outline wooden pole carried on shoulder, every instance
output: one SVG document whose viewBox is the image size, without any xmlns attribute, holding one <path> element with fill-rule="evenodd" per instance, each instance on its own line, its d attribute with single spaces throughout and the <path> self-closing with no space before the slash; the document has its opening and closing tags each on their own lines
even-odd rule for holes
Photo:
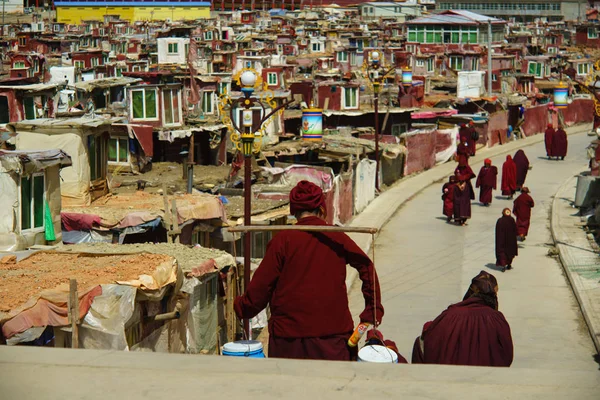
<svg viewBox="0 0 600 400">
<path fill-rule="evenodd" d="M 313 225 L 252 225 L 253 226 L 239 225 L 241 226 L 229 227 L 227 229 L 230 233 L 249 232 L 280 231 L 287 231 L 285 230 L 294 231 L 319 232 L 341 232 L 354 233 L 377 234 L 378 228 L 362 227 L 325 226 Z"/>
</svg>

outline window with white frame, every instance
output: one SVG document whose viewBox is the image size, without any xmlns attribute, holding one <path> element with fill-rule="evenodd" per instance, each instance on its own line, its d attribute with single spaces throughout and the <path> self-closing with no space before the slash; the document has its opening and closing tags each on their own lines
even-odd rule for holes
<svg viewBox="0 0 600 400">
<path fill-rule="evenodd" d="M 202 109 L 203 113 L 208 114 L 214 114 L 214 92 L 212 91 L 203 91 L 202 94 Z"/>
<path fill-rule="evenodd" d="M 20 201 L 21 223 L 21 231 L 44 228 L 44 216 L 45 184 L 45 178 L 43 173 L 36 173 L 27 177 L 22 177 L 20 183 Z"/>
<path fill-rule="evenodd" d="M 544 69 L 543 68 L 543 64 L 539 62 L 531 61 L 529 61 L 528 66 L 528 73 L 535 76 L 535 77 L 542 78 Z"/>
<path fill-rule="evenodd" d="M 463 57 L 461 56 L 450 56 L 449 60 L 450 68 L 456 71 L 462 71 L 463 67 Z"/>
<path fill-rule="evenodd" d="M 347 62 L 348 60 L 348 52 L 346 51 L 339 51 L 341 52 L 337 52 L 337 61 L 340 62 Z"/>
<path fill-rule="evenodd" d="M 434 72 L 435 65 L 435 61 L 433 57 L 427 59 L 427 72 L 430 73 Z"/>
<path fill-rule="evenodd" d="M 13 63 L 13 69 L 22 69 L 26 68 L 25 62 L 23 61 L 17 61 Z"/>
<path fill-rule="evenodd" d="M 357 66 L 357 56 L 355 52 L 351 52 L 350 55 L 350 65 L 355 66 Z"/>
<path fill-rule="evenodd" d="M 27 43 L 27 38 L 25 37 L 20 37 L 18 40 L 19 46 L 25 46 Z"/>
<path fill-rule="evenodd" d="M 596 27 L 588 27 L 588 30 L 587 35 L 588 39 L 597 39 L 598 37 L 598 32 Z"/>
<path fill-rule="evenodd" d="M 406 45 L 406 51 L 409 53 L 414 53 L 415 51 L 415 45 Z"/>
<path fill-rule="evenodd" d="M 74 61 L 74 66 L 79 69 L 84 69 L 85 67 L 85 62 L 82 60 L 78 60 Z"/>
<path fill-rule="evenodd" d="M 178 43 L 168 43 L 168 54 L 174 55 L 172 54 L 178 54 Z"/>
<path fill-rule="evenodd" d="M 218 95 L 220 95 L 225 94 L 229 92 L 229 83 L 227 82 L 220 82 L 217 87 L 218 91 Z"/>
<path fill-rule="evenodd" d="M 118 77 L 122 77 L 122 74 L 124 70 L 124 68 L 120 67 L 116 67 L 115 70 L 115 76 Z"/>
<path fill-rule="evenodd" d="M 580 75 L 588 75 L 590 72 L 591 68 L 591 64 L 587 63 L 581 63 L 577 65 L 577 74 Z"/>
<path fill-rule="evenodd" d="M 140 89 L 135 89 L 131 90 L 131 115 L 134 120 L 142 120 L 147 119 L 156 120 L 158 116 L 157 90 L 154 88 L 142 88 Z"/>
<path fill-rule="evenodd" d="M 278 85 L 278 74 L 275 72 L 268 72 L 267 75 L 267 81 L 269 86 L 273 86 Z"/>
<path fill-rule="evenodd" d="M 209 40 L 213 40 L 213 32 L 211 31 L 205 31 L 204 34 L 204 39 L 208 41 Z"/>
<path fill-rule="evenodd" d="M 498 78 L 496 74 L 492 74 L 492 81 L 495 82 L 499 79 Z"/>
<path fill-rule="evenodd" d="M 95 67 L 99 65 L 99 59 L 97 58 L 93 58 L 92 57 L 91 62 L 92 67 Z"/>
<path fill-rule="evenodd" d="M 342 88 L 342 107 L 345 109 L 358 109 L 358 88 Z"/>
<path fill-rule="evenodd" d="M 424 67 L 425 65 L 425 63 L 423 59 L 416 59 L 416 67 Z"/>
<path fill-rule="evenodd" d="M 400 136 L 403 132 L 404 133 L 408 131 L 408 124 L 404 123 L 400 123 L 402 124 L 393 124 L 391 128 L 391 131 L 392 135 L 396 136 Z"/>
<path fill-rule="evenodd" d="M 129 156 L 128 147 L 128 137 L 110 137 L 108 141 L 108 162 L 116 164 L 126 164 L 128 161 L 128 154 Z"/>
<path fill-rule="evenodd" d="M 164 89 L 163 92 L 164 123 L 166 125 L 176 124 L 180 123 L 179 90 L 175 89 Z"/>
<path fill-rule="evenodd" d="M 479 69 L 479 59 L 475 58 L 472 58 L 471 61 L 471 71 L 478 71 Z"/>
<path fill-rule="evenodd" d="M 319 42 L 312 42 L 312 51 L 315 52 L 321 52 L 321 43 Z"/>
</svg>

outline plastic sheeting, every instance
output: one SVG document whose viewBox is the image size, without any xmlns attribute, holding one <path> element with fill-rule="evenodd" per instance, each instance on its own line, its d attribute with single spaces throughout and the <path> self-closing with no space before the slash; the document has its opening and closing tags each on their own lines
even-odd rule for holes
<svg viewBox="0 0 600 400">
<path fill-rule="evenodd" d="M 91 230 L 92 231 L 62 231 L 62 237 L 63 243 L 68 244 L 95 243 L 112 243 L 113 237 L 112 232 L 108 232 Z"/>
<path fill-rule="evenodd" d="M 183 284 L 181 291 L 189 294 L 189 303 L 187 319 L 188 320 L 186 336 L 187 337 L 186 352 L 194 354 L 200 353 L 207 354 L 215 354 L 217 345 L 217 331 L 218 321 L 217 296 L 218 292 L 217 288 L 218 280 L 216 273 L 211 276 L 206 276 L 202 279 L 194 278 L 186 279 Z"/>
<path fill-rule="evenodd" d="M 137 289 L 135 287 L 111 284 L 102 285 L 102 294 L 95 297 L 80 327 L 79 333 L 80 347 L 88 349 L 98 349 L 129 350 L 125 332 L 125 326 L 127 322 L 132 317 L 135 307 L 135 302 Z"/>
<path fill-rule="evenodd" d="M 367 159 L 363 159 L 357 164 L 356 171 L 356 176 L 354 198 L 354 204 L 355 212 L 358 213 L 362 212 L 370 202 L 374 200 L 375 196 L 376 163 L 377 162 Z"/>
<path fill-rule="evenodd" d="M 449 137 L 450 146 L 445 149 L 440 151 L 439 147 L 436 148 L 437 152 L 436 151 L 435 158 L 436 164 L 444 163 L 450 160 L 454 155 L 456 153 L 459 127 L 455 127 L 450 129 L 442 129 L 437 131 L 437 135 L 448 135 Z M 436 139 L 436 143 L 439 143 L 441 141 Z M 448 141 L 444 140 L 443 142 L 445 143 Z"/>
<path fill-rule="evenodd" d="M 291 189 L 297 185 L 300 181 L 305 180 L 309 181 L 320 187 L 325 192 L 332 190 L 333 186 L 334 175 L 331 168 L 315 168 L 310 166 L 300 165 L 292 165 L 285 168 L 279 168 L 261 167 L 261 169 L 267 176 L 268 181 L 273 185 Z"/>
</svg>

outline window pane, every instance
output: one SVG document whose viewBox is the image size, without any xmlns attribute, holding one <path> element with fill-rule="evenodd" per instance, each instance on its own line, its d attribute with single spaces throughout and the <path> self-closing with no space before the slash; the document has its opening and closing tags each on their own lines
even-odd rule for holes
<svg viewBox="0 0 600 400">
<path fill-rule="evenodd" d="M 119 144 L 119 162 L 126 162 L 127 160 L 128 146 L 128 139 L 120 139 L 118 140 Z"/>
<path fill-rule="evenodd" d="M 108 142 L 108 161 L 115 162 L 117 161 L 117 139 L 110 138 Z"/>
<path fill-rule="evenodd" d="M 93 180 L 97 179 L 96 157 L 97 148 L 96 145 L 96 141 L 95 139 L 91 134 L 88 138 L 89 161 L 90 167 L 90 178 Z"/>
<path fill-rule="evenodd" d="M 165 123 L 168 124 L 172 124 L 173 122 L 172 96 L 172 91 L 170 90 L 164 90 L 163 93 L 164 101 L 165 119 Z M 148 92 L 147 95 L 148 97 Z"/>
<path fill-rule="evenodd" d="M 33 177 L 33 196 L 34 218 L 34 228 L 42 227 L 44 224 L 44 179 L 43 175 L 39 175 Z"/>
<path fill-rule="evenodd" d="M 21 229 L 23 230 L 31 228 L 31 206 L 32 202 L 31 193 L 31 182 L 29 178 L 22 178 L 21 181 Z"/>
<path fill-rule="evenodd" d="M 145 107 L 146 111 L 146 118 L 156 118 L 157 116 L 156 105 L 156 91 L 154 90 L 146 90 L 145 93 L 145 99 L 146 103 Z"/>
<path fill-rule="evenodd" d="M 178 123 L 180 122 L 179 101 L 178 91 L 176 90 L 172 90 L 172 99 L 173 105 L 172 109 L 173 111 L 173 117 L 174 123 Z"/>
<path fill-rule="evenodd" d="M 137 119 L 140 118 L 144 118 L 143 99 L 144 101 L 144 91 L 142 90 L 134 90 L 136 91 L 132 91 L 132 98 L 133 118 Z"/>
<path fill-rule="evenodd" d="M 25 119 L 30 120 L 35 119 L 35 106 L 34 101 L 32 97 L 25 97 L 23 100 L 25 111 Z"/>
<path fill-rule="evenodd" d="M 408 41 L 411 42 L 415 42 L 417 38 L 416 32 L 412 31 L 409 31 L 408 36 Z"/>
</svg>

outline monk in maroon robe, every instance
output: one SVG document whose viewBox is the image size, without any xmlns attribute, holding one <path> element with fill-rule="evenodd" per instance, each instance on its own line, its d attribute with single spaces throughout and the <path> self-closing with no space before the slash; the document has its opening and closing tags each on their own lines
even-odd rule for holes
<svg viewBox="0 0 600 400">
<path fill-rule="evenodd" d="M 566 157 L 568 145 L 568 141 L 566 132 L 561 125 L 556 131 L 553 137 L 552 142 L 552 155 L 562 160 Z"/>
<path fill-rule="evenodd" d="M 529 168 L 530 164 L 528 159 L 523 150 L 519 149 L 515 154 L 513 160 L 516 166 L 516 172 L 517 170 L 516 179 L 516 187 L 517 191 L 521 190 L 522 186 L 524 185 Z"/>
<path fill-rule="evenodd" d="M 460 141 L 462 142 L 458 144 L 457 149 L 457 161 L 459 166 L 469 166 L 468 161 L 470 156 L 470 152 L 469 145 L 466 141 L 464 142 Z"/>
<path fill-rule="evenodd" d="M 447 222 L 450 222 L 452 220 L 454 207 L 454 188 L 456 185 L 457 181 L 455 176 L 450 176 L 448 182 L 443 185 L 442 191 L 443 209 L 443 213 L 447 218 Z"/>
<path fill-rule="evenodd" d="M 553 157 L 552 146 L 552 141 L 555 134 L 555 130 L 552 125 L 553 124 L 547 124 L 547 130 L 546 128 L 544 138 L 546 151 L 548 159 L 552 158 Z"/>
<path fill-rule="evenodd" d="M 492 191 L 497 188 L 497 176 L 498 172 L 497 167 L 491 165 L 492 163 L 490 159 L 485 159 L 484 164 L 479 173 L 476 182 L 476 187 L 480 189 L 479 201 L 485 206 L 489 206 L 492 201 Z"/>
<path fill-rule="evenodd" d="M 454 210 L 453 208 L 455 222 L 462 226 L 466 225 L 467 220 L 471 218 L 471 200 L 467 183 L 462 179 L 454 188 L 454 193 L 453 197 L 454 205 Z"/>
<path fill-rule="evenodd" d="M 513 345 L 510 327 L 502 313 L 498 311 L 498 301 L 497 296 L 498 286 L 496 278 L 487 272 L 481 271 L 473 280 L 462 302 L 450 306 L 433 321 L 425 324 L 421 336 L 417 338 L 414 344 L 412 358 L 412 363 L 443 364 L 458 365 L 508 367 L 513 363 Z"/>
<path fill-rule="evenodd" d="M 506 196 L 510 199 L 512 199 L 516 190 L 517 182 L 516 184 L 517 172 L 516 165 L 512 159 L 511 155 L 507 155 L 506 160 L 503 165 L 502 170 L 502 176 L 501 185 L 502 195 Z"/>
<path fill-rule="evenodd" d="M 455 170 L 455 175 L 458 181 L 465 181 L 469 192 L 469 198 L 473 201 L 475 198 L 475 192 L 471 180 L 476 177 L 476 176 L 472 169 L 468 164 L 463 166 L 459 165 Z"/>
<path fill-rule="evenodd" d="M 476 148 L 477 140 L 475 140 L 476 134 L 476 132 L 473 121 L 469 121 L 467 129 L 468 137 L 468 141 L 470 152 L 470 156 L 475 156 L 476 152 Z"/>
<path fill-rule="evenodd" d="M 517 234 L 522 242 L 523 242 L 528 234 L 530 224 L 531 214 L 531 210 L 535 205 L 533 200 L 529 193 L 531 192 L 527 187 L 523 187 L 521 195 L 516 198 L 514 202 L 513 212 L 517 218 L 516 224 L 517 226 Z"/>
<path fill-rule="evenodd" d="M 514 257 L 518 255 L 517 232 L 517 226 L 509 208 L 505 208 L 502 213 L 502 217 L 497 220 L 495 234 L 496 266 L 501 267 L 504 273 L 506 269 L 511 270 Z"/>
<path fill-rule="evenodd" d="M 384 313 L 382 305 L 379 283 L 371 260 L 346 234 L 338 232 L 283 231 L 274 237 L 268 245 L 266 253 L 245 293 L 235 299 L 234 308 L 239 319 L 252 318 L 270 304 L 271 317 L 269 321 L 269 357 L 282 358 L 336 360 L 350 361 L 356 358 L 356 349 L 348 347 L 347 342 L 353 331 L 353 321 L 349 308 L 345 281 L 347 264 L 357 269 L 362 283 L 362 290 L 365 302 L 365 309 L 360 315 L 360 321 L 369 323 L 380 322 Z M 328 226 L 324 219 L 326 213 L 323 192 L 318 186 L 302 180 L 290 193 L 290 212 L 296 216 L 298 225 Z"/>
</svg>

